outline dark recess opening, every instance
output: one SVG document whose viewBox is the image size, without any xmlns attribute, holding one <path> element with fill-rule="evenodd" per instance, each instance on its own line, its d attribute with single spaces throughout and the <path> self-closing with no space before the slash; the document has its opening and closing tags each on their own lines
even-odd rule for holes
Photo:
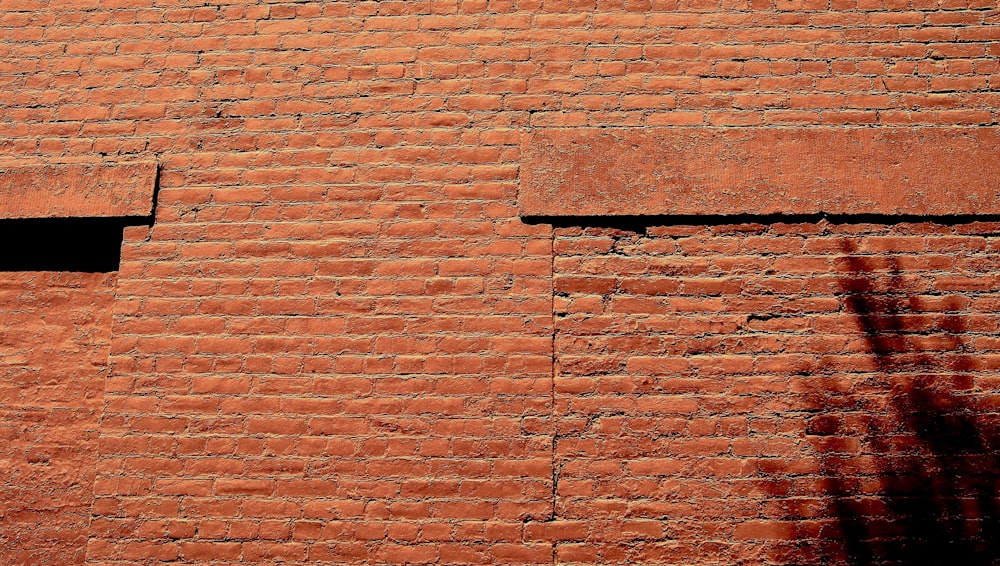
<svg viewBox="0 0 1000 566">
<path fill-rule="evenodd" d="M 96 217 L 84 218 L 0 219 L 0 241 L 5 243 L 0 254 L 0 272 L 21 271 L 50 271 L 111 272 L 119 269 L 123 232 L 125 226 L 152 225 L 152 218 L 140 217 Z"/>
</svg>

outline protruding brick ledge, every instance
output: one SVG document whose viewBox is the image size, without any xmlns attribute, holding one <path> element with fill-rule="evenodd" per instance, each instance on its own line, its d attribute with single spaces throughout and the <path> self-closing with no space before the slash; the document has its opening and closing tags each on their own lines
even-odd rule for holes
<svg viewBox="0 0 1000 566">
<path fill-rule="evenodd" d="M 993 128 L 808 128 L 540 129 L 524 135 L 519 206 L 522 216 L 809 214 L 966 215 L 1000 213 L 1000 130 Z"/>
<path fill-rule="evenodd" d="M 21 163 L 9 166 L 0 164 L 0 219 L 24 218 L 103 217 L 150 216 L 152 212 L 157 168 L 155 161 L 115 164 L 45 164 L 33 165 Z"/>
</svg>

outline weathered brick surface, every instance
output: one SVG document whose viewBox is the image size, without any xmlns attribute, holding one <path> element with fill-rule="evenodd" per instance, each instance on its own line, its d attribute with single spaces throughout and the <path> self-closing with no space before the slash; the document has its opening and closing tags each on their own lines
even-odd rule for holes
<svg viewBox="0 0 1000 566">
<path fill-rule="evenodd" d="M 108 380 L 89 554 L 94 560 L 126 560 L 141 548 L 184 562 L 234 558 L 269 561 L 279 554 L 292 561 L 436 561 L 550 560 L 549 542 L 523 540 L 524 521 L 548 518 L 551 511 L 550 284 L 549 241 L 531 236 L 541 230 L 487 217 L 486 206 L 473 198 L 444 205 L 444 218 L 435 217 L 435 203 L 361 201 L 364 189 L 297 190 L 268 207 L 232 201 L 238 190 L 216 205 L 185 203 L 191 190 L 163 190 L 158 222 L 148 240 L 126 242 L 118 290 L 118 329 L 113 339 L 114 376 Z M 325 210 L 324 219 L 302 221 L 294 210 Z M 425 242 L 411 235 L 432 229 Z M 468 217 L 453 217 L 455 209 L 468 210 Z"/>
<path fill-rule="evenodd" d="M 552 227 L 522 222 L 517 205 L 522 136 L 534 128 L 708 126 L 996 127 L 999 28 L 994 0 L 794 1 L 771 2 L 458 0 L 302 3 L 90 2 L 0 0 L 0 151 L 7 158 L 36 163 L 156 161 L 161 165 L 155 226 L 127 232 L 118 286 L 86 554 L 91 564 L 204 563 L 486 562 L 699 561 L 790 562 L 794 546 L 839 538 L 835 531 L 811 532 L 808 521 L 774 510 L 755 479 L 712 482 L 696 459 L 754 458 L 788 466 L 827 450 L 815 431 L 863 430 L 866 425 L 844 410 L 830 426 L 799 415 L 807 393 L 774 394 L 768 378 L 801 386 L 798 370 L 764 365 L 710 381 L 713 388 L 745 385 L 746 429 L 707 433 L 696 420 L 670 445 L 668 429 L 643 439 L 638 431 L 678 425 L 693 411 L 707 422 L 728 418 L 736 409 L 717 399 L 665 407 L 672 390 L 640 397 L 631 392 L 553 390 Z M 876 225 L 856 254 L 885 260 L 901 253 L 900 278 L 933 270 L 940 289 L 915 296 L 965 297 L 970 352 L 988 352 L 990 299 L 989 253 L 976 247 L 991 234 L 945 236 L 913 252 L 910 239 L 878 240 Z M 768 316 L 781 296 L 809 308 L 846 309 L 843 291 L 746 290 L 747 304 L 723 299 L 736 291 L 711 280 L 685 283 L 673 304 L 716 309 L 721 317 Z M 637 327 L 634 337 L 610 328 L 597 341 L 620 337 L 636 355 L 626 376 L 640 390 L 687 354 L 664 353 L 668 339 Z M 834 254 L 781 251 L 813 240 L 802 225 L 764 245 L 758 259 L 790 272 L 840 277 Z M 733 491 L 685 496 L 705 514 L 676 527 L 673 492 L 655 470 L 621 467 L 645 454 L 689 467 L 675 473 L 694 489 Z M 791 339 L 787 355 L 736 328 L 733 339 L 762 359 L 791 364 L 820 355 Z M 559 291 L 617 298 L 623 310 L 647 308 L 639 290 L 599 289 L 603 278 L 588 273 L 585 289 Z M 820 479 L 820 473 L 778 467 L 766 479 L 828 502 L 824 486 L 800 487 L 796 478 Z M 587 337 L 567 345 L 569 316 L 558 315 L 557 370 L 562 385 L 573 347 L 586 350 Z M 608 257 L 597 242 L 591 252 L 608 273 L 626 273 L 616 262 L 648 264 L 647 255 Z M 974 370 L 972 390 L 956 388 L 954 395 L 988 399 L 989 369 Z M 597 417 L 596 400 L 621 405 L 622 433 Z M 619 450 L 626 438 L 634 455 L 607 463 L 593 446 Z M 735 270 L 748 258 L 722 250 L 715 260 Z M 672 285 L 650 271 L 634 285 Z M 723 235 L 688 240 L 724 247 Z M 818 526 L 836 524 L 827 502 Z M 896 415 L 886 399 L 871 415 Z M 753 285 L 766 285 L 774 276 L 754 272 Z M 725 523 L 695 544 L 697 530 Z M 648 241 L 667 247 L 674 239 L 655 235 Z M 726 438 L 759 441 L 759 450 Z M 673 321 L 664 311 L 649 320 Z M 874 358 L 859 350 L 859 365 Z"/>
<path fill-rule="evenodd" d="M 107 368 L 115 274 L 9 272 L 0 274 L 0 459 L 0 549 L 0 564 L 82 564 L 85 557 L 97 448 L 97 426 Z"/>
<path fill-rule="evenodd" d="M 86 164 L 0 164 L 0 218 L 34 218 L 150 216 L 152 212 L 156 175 L 156 163 L 146 162 L 119 164 L 90 163 Z"/>
<path fill-rule="evenodd" d="M 1000 132 L 995 128 L 696 128 L 538 129 L 524 137 L 519 208 L 523 215 L 660 215 L 817 214 L 958 215 L 1000 214 Z"/>
<path fill-rule="evenodd" d="M 555 243 L 557 515 L 578 524 L 578 531 L 557 543 L 557 558 L 568 561 L 615 563 L 916 564 L 989 563 L 997 559 L 995 477 L 1000 450 L 996 388 L 998 362 L 997 224 L 904 224 L 888 225 L 822 223 L 793 225 L 664 226 L 639 231 L 567 228 L 558 230 Z"/>
</svg>

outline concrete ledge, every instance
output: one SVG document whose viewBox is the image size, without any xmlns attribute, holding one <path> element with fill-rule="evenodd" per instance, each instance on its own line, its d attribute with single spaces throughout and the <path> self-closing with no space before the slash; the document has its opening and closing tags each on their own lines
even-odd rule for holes
<svg viewBox="0 0 1000 566">
<path fill-rule="evenodd" d="M 521 216 L 809 214 L 967 215 L 1000 213 L 1000 130 L 993 128 L 808 128 L 539 129 L 525 135 L 522 143 L 521 183 L 518 201 Z"/>
<path fill-rule="evenodd" d="M 155 161 L 115 164 L 51 164 L 29 165 L 22 163 L 8 166 L 0 165 L 0 219 L 22 218 L 103 217 L 148 216 L 152 214 L 157 167 Z"/>
</svg>

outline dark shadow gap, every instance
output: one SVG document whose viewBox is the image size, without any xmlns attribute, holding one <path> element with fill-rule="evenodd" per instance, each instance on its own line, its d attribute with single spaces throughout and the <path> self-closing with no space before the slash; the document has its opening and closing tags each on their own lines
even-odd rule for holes
<svg viewBox="0 0 1000 566">
<path fill-rule="evenodd" d="M 152 225 L 153 217 L 93 217 L 81 218 L 0 219 L 0 240 L 5 244 L 0 252 L 0 272 L 31 271 L 113 272 L 119 269 L 124 228 L 128 226 Z"/>
<path fill-rule="evenodd" d="M 527 224 L 551 224 L 554 228 L 587 227 L 620 229 L 639 233 L 645 232 L 649 227 L 691 225 L 714 226 L 738 224 L 785 224 L 816 223 L 824 220 L 833 224 L 876 224 L 889 225 L 913 223 L 931 223 L 948 226 L 960 225 L 975 222 L 1000 222 L 1000 215 L 903 215 L 861 214 L 839 215 L 819 213 L 819 214 L 707 215 L 639 215 L 603 216 L 522 216 L 521 220 Z"/>
</svg>

